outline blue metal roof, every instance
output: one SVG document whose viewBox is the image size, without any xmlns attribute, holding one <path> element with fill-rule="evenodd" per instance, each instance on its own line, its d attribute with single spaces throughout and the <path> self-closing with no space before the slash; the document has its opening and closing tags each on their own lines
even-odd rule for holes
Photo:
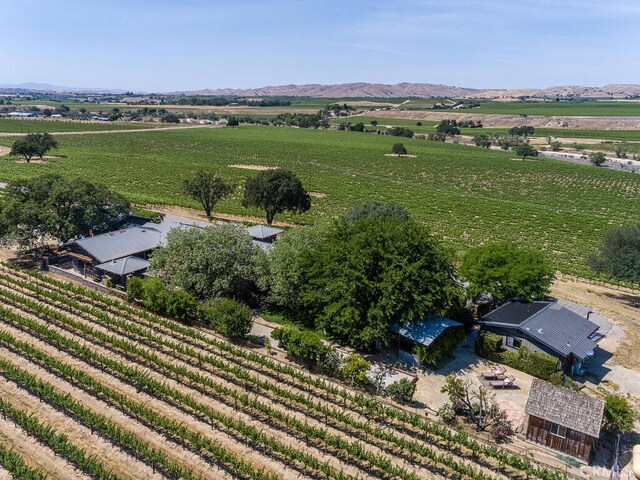
<svg viewBox="0 0 640 480">
<path fill-rule="evenodd" d="M 437 317 L 413 323 L 404 326 L 397 324 L 392 325 L 390 329 L 401 336 L 427 347 L 436 340 L 447 328 L 451 327 L 462 326 L 463 324 L 448 318 L 442 317 Z"/>
</svg>

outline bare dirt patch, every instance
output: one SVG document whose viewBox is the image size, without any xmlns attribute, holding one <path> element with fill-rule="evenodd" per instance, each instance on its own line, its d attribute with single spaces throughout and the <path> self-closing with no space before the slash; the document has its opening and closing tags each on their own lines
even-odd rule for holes
<svg viewBox="0 0 640 480">
<path fill-rule="evenodd" d="M 386 157 L 397 157 L 412 158 L 416 158 L 417 156 L 418 155 L 410 154 L 385 154 Z"/>
<path fill-rule="evenodd" d="M 207 221 L 205 214 L 199 210 L 183 207 L 152 204 L 140 205 L 140 206 L 157 212 L 176 215 L 195 220 Z M 213 212 L 212 219 L 213 224 L 218 224 L 232 222 L 243 224 L 266 224 L 265 219 L 261 217 L 247 216 L 228 214 Z M 285 227 L 292 227 L 296 225 L 289 222 L 278 221 L 274 221 L 272 226 Z"/>
<path fill-rule="evenodd" d="M 640 348 L 640 291 L 629 290 L 610 286 L 593 284 L 585 280 L 559 275 L 552 287 L 552 294 L 560 298 L 591 307 L 595 311 L 606 318 L 613 324 L 623 329 L 625 335 L 618 346 L 612 359 L 614 363 L 640 372 L 640 356 L 636 355 Z"/>
<path fill-rule="evenodd" d="M 232 164 L 227 167 L 259 171 L 270 170 L 274 170 L 279 168 L 280 167 L 266 166 L 257 165 L 241 164 Z"/>
<path fill-rule="evenodd" d="M 318 192 L 308 192 L 311 197 L 318 198 L 326 198 L 327 196 L 327 194 L 326 193 Z"/>
<path fill-rule="evenodd" d="M 12 148 L 4 146 L 0 146 L 0 156 L 4 156 L 9 154 Z"/>
</svg>

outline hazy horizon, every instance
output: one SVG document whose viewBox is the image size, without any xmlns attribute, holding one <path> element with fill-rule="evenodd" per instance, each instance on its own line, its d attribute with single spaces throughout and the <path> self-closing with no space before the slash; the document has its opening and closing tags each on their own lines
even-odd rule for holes
<svg viewBox="0 0 640 480">
<path fill-rule="evenodd" d="M 0 17 L 5 70 L 0 72 L 0 84 L 45 83 L 63 87 L 114 89 L 151 92 L 229 88 L 254 88 L 287 84 L 398 83 L 429 83 L 481 89 L 543 88 L 564 85 L 595 86 L 640 83 L 640 52 L 627 46 L 640 44 L 640 4 L 626 0 L 607 2 L 568 0 L 560 4 L 549 0 L 514 2 L 499 0 L 446 4 L 429 0 L 397 3 L 273 1 L 209 2 L 198 0 L 184 4 L 164 0 L 129 2 L 114 0 L 106 6 L 92 2 L 28 0 L 4 8 L 10 14 Z"/>
</svg>

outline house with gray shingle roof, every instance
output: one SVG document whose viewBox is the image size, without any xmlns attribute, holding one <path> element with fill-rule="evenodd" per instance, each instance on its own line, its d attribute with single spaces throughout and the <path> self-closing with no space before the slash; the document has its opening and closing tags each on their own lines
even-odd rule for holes
<svg viewBox="0 0 640 480">
<path fill-rule="evenodd" d="M 535 351 L 543 352 L 558 358 L 558 369 L 574 374 L 584 374 L 585 361 L 591 358 L 603 334 L 599 325 L 589 320 L 593 313 L 587 309 L 573 308 L 569 302 L 552 300 L 548 301 L 522 302 L 514 301 L 508 302 L 483 317 L 479 321 L 481 328 L 502 336 L 502 349 L 515 351 L 522 347 Z"/>
<path fill-rule="evenodd" d="M 526 418 L 526 439 L 572 456 L 589 463 L 592 457 L 595 444 L 595 440 L 599 438 L 604 415 L 604 401 L 570 389 L 554 385 L 534 378 L 525 409 Z"/>
</svg>

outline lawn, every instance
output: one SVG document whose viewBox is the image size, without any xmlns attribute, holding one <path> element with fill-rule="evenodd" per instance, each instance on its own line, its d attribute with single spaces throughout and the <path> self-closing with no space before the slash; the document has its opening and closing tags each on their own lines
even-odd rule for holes
<svg viewBox="0 0 640 480">
<path fill-rule="evenodd" d="M 607 229 L 612 226 L 640 221 L 640 176 L 547 159 L 516 161 L 513 154 L 415 139 L 401 139 L 415 158 L 385 157 L 398 138 L 352 132 L 296 129 L 277 127 L 243 126 L 239 128 L 180 130 L 107 135 L 72 135 L 60 138 L 61 146 L 57 153 L 67 157 L 40 164 L 23 165 L 5 157 L 0 162 L 0 181 L 53 172 L 78 176 L 108 184 L 135 202 L 173 204 L 194 207 L 198 206 L 182 193 L 182 182 L 200 168 L 215 171 L 228 180 L 238 184 L 256 172 L 228 166 L 234 164 L 277 166 L 295 170 L 309 191 L 327 194 L 323 198 L 314 197 L 311 211 L 303 215 L 280 215 L 277 219 L 306 223 L 339 215 L 352 205 L 369 200 L 377 200 L 401 204 L 438 236 L 448 242 L 458 251 L 489 241 L 508 240 L 545 252 L 564 272 L 586 274 L 585 257 L 597 247 Z M 242 207 L 238 193 L 220 204 L 218 210 L 238 214 L 260 214 Z M 11 140 L 5 137 L 0 143 L 9 145 Z"/>
<path fill-rule="evenodd" d="M 95 131 L 116 130 L 150 128 L 166 126 L 166 124 L 152 123 L 102 122 L 104 123 L 96 123 L 85 121 L 36 120 L 28 120 L 5 118 L 0 118 L 0 133 L 7 133 L 58 132 Z"/>
</svg>

